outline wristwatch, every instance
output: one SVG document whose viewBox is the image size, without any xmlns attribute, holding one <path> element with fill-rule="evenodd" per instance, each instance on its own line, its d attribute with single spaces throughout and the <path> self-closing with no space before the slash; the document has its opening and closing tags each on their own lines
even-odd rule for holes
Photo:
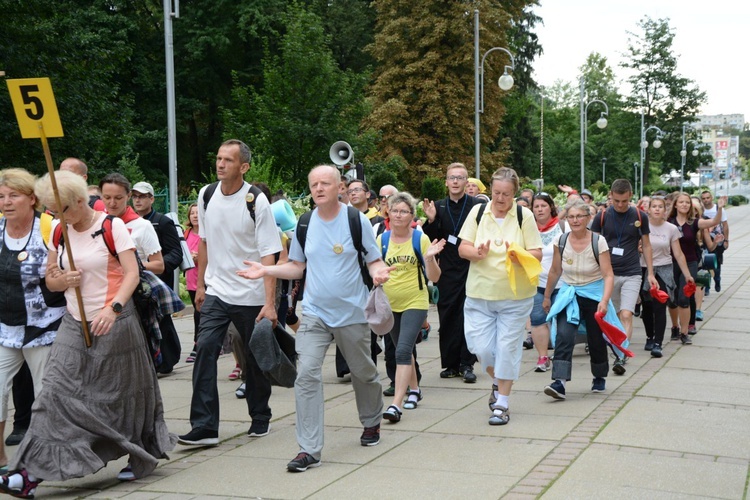
<svg viewBox="0 0 750 500">
<path fill-rule="evenodd" d="M 111 305 L 112 308 L 115 313 L 119 315 L 123 310 L 123 306 L 121 303 L 117 302 L 113 302 Z"/>
</svg>

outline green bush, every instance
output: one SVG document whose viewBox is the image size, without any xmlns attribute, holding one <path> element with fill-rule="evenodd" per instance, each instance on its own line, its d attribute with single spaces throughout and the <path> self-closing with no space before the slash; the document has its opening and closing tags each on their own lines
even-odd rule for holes
<svg viewBox="0 0 750 500">
<path fill-rule="evenodd" d="M 444 198 L 446 194 L 445 185 L 445 180 L 440 178 L 430 177 L 426 177 L 422 182 L 421 199 L 426 198 L 433 201 Z"/>
<path fill-rule="evenodd" d="M 746 204 L 750 202 L 746 196 L 742 195 L 731 195 L 728 200 L 729 204 L 732 206 L 738 206 L 742 204 Z"/>
</svg>

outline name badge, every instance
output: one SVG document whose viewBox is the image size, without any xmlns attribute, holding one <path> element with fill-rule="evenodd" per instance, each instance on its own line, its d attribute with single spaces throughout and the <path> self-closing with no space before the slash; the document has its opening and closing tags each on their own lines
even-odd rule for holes
<svg viewBox="0 0 750 500">
<path fill-rule="evenodd" d="M 624 255 L 624 251 L 623 248 L 615 247 L 612 250 L 612 254 L 618 256 L 622 256 Z"/>
<path fill-rule="evenodd" d="M 457 244 L 458 240 L 458 238 L 454 235 L 449 235 L 448 238 L 448 243 L 455 245 Z"/>
</svg>

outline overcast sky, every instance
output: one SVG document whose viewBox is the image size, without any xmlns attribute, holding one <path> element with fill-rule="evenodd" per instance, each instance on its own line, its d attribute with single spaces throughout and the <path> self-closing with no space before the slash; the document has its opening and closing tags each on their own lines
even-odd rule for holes
<svg viewBox="0 0 750 500">
<path fill-rule="evenodd" d="M 559 80 L 575 82 L 580 67 L 591 52 L 596 51 L 606 57 L 619 80 L 625 80 L 625 72 L 618 64 L 627 48 L 628 32 L 642 33 L 636 24 L 646 15 L 653 19 L 668 18 L 675 35 L 673 51 L 678 57 L 678 73 L 696 82 L 709 98 L 702 110 L 702 114 L 725 114 L 744 113 L 746 122 L 750 120 L 750 94 L 747 65 L 741 56 L 748 51 L 747 39 L 750 26 L 750 0 L 725 0 L 714 3 L 706 2 L 665 0 L 540 0 L 541 6 L 534 9 L 544 22 L 535 29 L 544 52 L 534 63 L 535 79 L 541 85 L 548 86 Z"/>
</svg>

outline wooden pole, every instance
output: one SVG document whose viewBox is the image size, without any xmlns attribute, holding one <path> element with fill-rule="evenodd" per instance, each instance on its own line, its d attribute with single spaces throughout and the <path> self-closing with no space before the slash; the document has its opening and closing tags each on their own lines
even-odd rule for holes
<svg viewBox="0 0 750 500">
<path fill-rule="evenodd" d="M 58 210 L 58 215 L 64 240 L 66 242 L 65 247 L 67 254 L 71 271 L 76 271 L 73 255 L 67 231 L 67 225 L 65 220 L 65 216 L 56 182 L 55 173 L 47 140 L 43 126 L 40 122 L 40 135 L 53 191 Z M 92 341 L 85 313 L 81 292 L 79 287 L 75 287 L 75 292 L 81 318 L 81 325 L 85 344 L 87 348 L 91 347 Z"/>
</svg>

